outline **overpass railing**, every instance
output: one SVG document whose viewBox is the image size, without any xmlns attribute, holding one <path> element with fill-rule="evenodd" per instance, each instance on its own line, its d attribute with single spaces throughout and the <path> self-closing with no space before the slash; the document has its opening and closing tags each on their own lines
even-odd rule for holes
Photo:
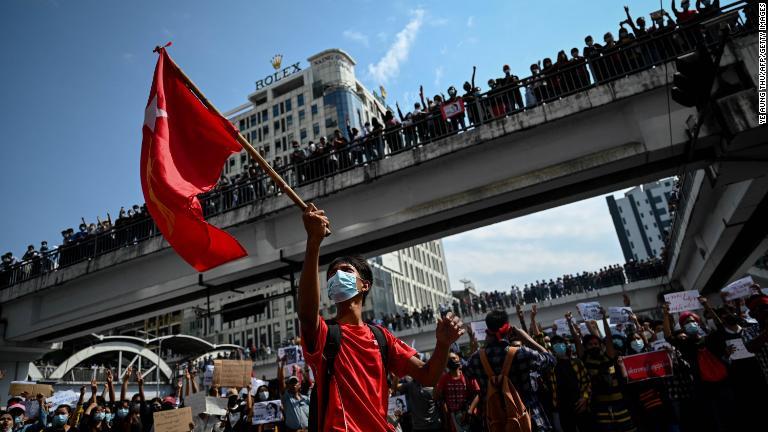
<svg viewBox="0 0 768 432">
<path fill-rule="evenodd" d="M 301 187 L 400 153 L 422 147 L 509 116 L 513 116 L 539 106 L 547 104 L 667 63 L 684 54 L 693 51 L 699 42 L 714 46 L 720 40 L 720 24 L 730 25 L 732 35 L 750 33 L 756 30 L 757 5 L 739 1 L 721 8 L 698 21 L 679 26 L 671 25 L 629 41 L 622 41 L 588 58 L 579 58 L 546 66 L 538 73 L 522 79 L 512 75 L 496 81 L 492 89 L 482 94 L 474 88 L 462 97 L 452 97 L 443 103 L 427 106 L 429 112 L 403 116 L 401 124 L 393 120 L 375 128 L 363 138 L 332 140 L 327 146 L 307 156 L 292 157 L 291 163 L 284 165 L 278 157 L 273 168 L 293 187 Z M 0 273 L 0 289 L 26 281 L 61 268 L 92 259 L 102 254 L 149 239 L 160 233 L 150 218 L 87 236 L 80 240 L 41 254 L 32 259 L 10 265 L 4 264 Z M 209 218 L 282 193 L 267 175 L 254 169 L 231 184 L 220 185 L 210 192 L 199 196 L 204 217 Z"/>
</svg>

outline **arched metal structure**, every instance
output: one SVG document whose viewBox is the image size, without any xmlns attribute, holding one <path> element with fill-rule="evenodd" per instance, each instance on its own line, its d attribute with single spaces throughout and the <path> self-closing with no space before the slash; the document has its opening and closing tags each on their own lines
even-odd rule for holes
<svg viewBox="0 0 768 432">
<path fill-rule="evenodd" d="M 125 353 L 129 353 L 133 354 L 133 359 L 128 362 L 125 367 L 133 365 L 136 360 L 142 357 L 149 361 L 153 365 L 150 369 L 145 371 L 144 375 L 150 374 L 151 370 L 157 367 L 167 379 L 173 378 L 173 371 L 155 352 L 144 346 L 136 343 L 123 341 L 113 341 L 107 340 L 107 341 L 90 346 L 75 353 L 59 365 L 48 378 L 51 380 L 60 380 L 74 367 L 91 357 L 97 355 L 110 352 Z M 121 376 L 123 371 L 121 366 L 117 376 Z M 136 337 L 137 341 L 146 342 Z"/>
</svg>

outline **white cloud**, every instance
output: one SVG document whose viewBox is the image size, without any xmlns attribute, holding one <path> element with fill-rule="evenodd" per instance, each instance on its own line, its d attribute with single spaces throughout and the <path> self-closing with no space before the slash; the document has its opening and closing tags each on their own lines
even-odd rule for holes
<svg viewBox="0 0 768 432">
<path fill-rule="evenodd" d="M 360 32 L 352 30 L 345 30 L 342 36 L 351 41 L 359 43 L 366 47 L 370 46 L 369 45 L 369 41 L 368 36 Z"/>
<path fill-rule="evenodd" d="M 435 73 L 434 83 L 435 87 L 439 88 L 444 74 L 444 69 L 442 65 L 435 68 L 434 75 Z"/>
<path fill-rule="evenodd" d="M 512 283 L 521 286 L 537 279 L 558 277 L 568 273 L 597 270 L 607 265 L 621 263 L 623 259 L 611 218 L 603 195 L 590 199 L 510 220 L 449 237 L 443 239 L 448 269 L 452 285 L 456 290 L 462 286 L 458 279 L 467 278 L 473 281 L 479 290 L 507 289 Z"/>
<path fill-rule="evenodd" d="M 437 17 L 438 18 L 433 18 L 429 20 L 428 21 L 429 25 L 433 27 L 441 27 L 446 25 L 450 22 L 447 18 Z"/>
<path fill-rule="evenodd" d="M 467 20 L 466 25 L 469 29 L 470 28 L 474 27 L 475 21 L 475 20 L 474 16 L 469 16 Z"/>
<path fill-rule="evenodd" d="M 373 79 L 380 83 L 386 83 L 391 78 L 396 77 L 399 73 L 401 64 L 407 60 L 410 50 L 423 23 L 424 13 L 424 9 L 417 9 L 412 12 L 413 17 L 401 31 L 395 36 L 395 40 L 383 57 L 375 64 L 368 64 L 368 70 Z"/>
</svg>

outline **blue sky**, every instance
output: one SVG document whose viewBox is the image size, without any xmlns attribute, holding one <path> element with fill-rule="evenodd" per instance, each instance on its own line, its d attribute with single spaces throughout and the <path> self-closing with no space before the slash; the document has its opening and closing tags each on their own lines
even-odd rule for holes
<svg viewBox="0 0 768 432">
<path fill-rule="evenodd" d="M 573 2 L 569 1 L 499 1 L 477 2 L 435 1 L 412 2 L 334 1 L 123 1 L 5 0 L 0 3 L 0 45 L 3 55 L 0 127 L 3 131 L 0 170 L 6 203 L 0 213 L 0 250 L 22 254 L 28 243 L 59 243 L 61 229 L 77 225 L 82 216 L 89 222 L 142 201 L 138 169 L 143 114 L 156 56 L 151 52 L 154 45 L 174 41 L 170 53 L 222 112 L 243 103 L 258 79 L 271 72 L 270 59 L 276 53 L 284 54 L 284 63 L 305 62 L 307 57 L 329 47 L 343 48 L 357 60 L 356 74 L 369 89 L 385 85 L 390 103 L 409 107 L 417 96 L 419 84 L 431 95 L 470 79 L 473 64 L 478 68 L 476 81 L 479 85 L 501 74 L 501 65 L 508 64 L 522 77 L 532 62 L 581 45 L 587 33 L 600 40 L 605 31 L 617 32 L 625 2 L 636 15 L 658 9 L 659 2 L 646 0 Z M 602 197 L 568 207 L 516 220 L 445 240 L 452 285 L 458 286 L 461 276 L 476 280 L 480 288 L 491 289 L 620 261 L 622 256 Z M 509 233 L 508 242 L 482 235 L 489 229 Z M 589 225 L 576 238 L 567 226 Z M 554 223 L 565 228 L 553 231 L 541 228 Z M 505 259 L 522 252 L 527 259 Z M 538 256 L 531 265 L 511 264 L 524 262 Z M 476 257 L 488 257 L 478 268 Z"/>
</svg>

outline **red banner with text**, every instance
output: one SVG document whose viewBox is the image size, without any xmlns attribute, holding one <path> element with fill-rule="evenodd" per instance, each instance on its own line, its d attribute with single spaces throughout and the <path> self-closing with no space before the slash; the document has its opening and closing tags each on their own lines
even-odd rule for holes
<svg viewBox="0 0 768 432">
<path fill-rule="evenodd" d="M 629 382 L 639 381 L 656 378 L 671 376 L 673 372 L 671 356 L 667 351 L 663 350 L 622 357 L 620 358 L 622 369 Z"/>
</svg>

